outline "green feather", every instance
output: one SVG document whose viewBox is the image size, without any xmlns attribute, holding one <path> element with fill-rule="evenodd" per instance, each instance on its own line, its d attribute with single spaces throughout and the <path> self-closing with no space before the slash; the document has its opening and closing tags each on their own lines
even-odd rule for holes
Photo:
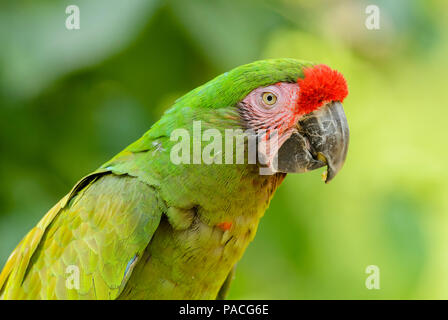
<svg viewBox="0 0 448 320">
<path fill-rule="evenodd" d="M 80 181 L 69 194 L 56 205 L 22 241 L 12 254 L 0 276 L 0 298 L 39 299 L 207 299 L 222 298 L 227 291 L 232 275 L 231 271 L 255 235 L 259 221 L 268 206 L 273 194 L 285 175 L 260 176 L 257 165 L 239 164 L 186 164 L 174 165 L 170 160 L 170 150 L 176 142 L 170 140 L 171 131 L 183 127 L 191 133 L 193 121 L 201 121 L 203 131 L 212 127 L 221 131 L 241 128 L 236 104 L 255 88 L 281 82 L 294 82 L 303 75 L 303 68 L 313 64 L 292 59 L 274 59 L 254 62 L 234 69 L 221 75 L 181 97 L 148 132 L 90 175 Z M 80 268 L 80 288 L 75 290 L 66 288 L 67 268 L 72 265 Z M 218 226 L 223 222 L 231 223 L 230 230 L 223 230 Z"/>
</svg>

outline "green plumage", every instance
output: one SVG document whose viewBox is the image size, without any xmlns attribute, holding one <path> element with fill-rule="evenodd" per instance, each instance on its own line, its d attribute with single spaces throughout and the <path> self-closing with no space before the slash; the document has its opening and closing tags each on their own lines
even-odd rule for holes
<svg viewBox="0 0 448 320">
<path fill-rule="evenodd" d="M 6 299 L 205 299 L 222 298 L 228 285 L 227 277 L 255 235 L 259 220 L 264 213 L 275 190 L 284 178 L 284 174 L 261 176 L 256 165 L 238 164 L 173 164 L 170 160 L 170 151 L 175 142 L 170 140 L 171 132 L 178 127 L 191 131 L 193 121 L 201 121 L 203 130 L 214 128 L 219 130 L 240 128 L 241 124 L 235 105 L 255 88 L 279 82 L 295 82 L 302 73 L 302 68 L 311 64 L 291 59 L 260 61 L 236 68 L 195 89 L 176 101 L 174 105 L 147 133 L 93 173 L 80 181 L 70 193 L 56 205 L 22 241 L 12 254 L 0 276 L 0 297 Z M 79 288 L 67 288 L 68 266 L 79 267 Z M 231 230 L 223 230 L 217 226 L 223 222 L 232 222 Z"/>
</svg>

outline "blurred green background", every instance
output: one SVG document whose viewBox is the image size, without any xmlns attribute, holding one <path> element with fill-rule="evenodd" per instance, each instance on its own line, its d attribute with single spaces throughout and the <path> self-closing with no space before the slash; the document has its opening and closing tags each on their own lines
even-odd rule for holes
<svg viewBox="0 0 448 320">
<path fill-rule="evenodd" d="M 237 273 L 229 296 L 234 299 L 361 299 L 448 298 L 448 172 L 446 168 L 448 130 L 447 126 L 448 108 L 446 100 L 448 61 L 447 1 L 300 1 L 182 0 L 162 1 L 124 0 L 16 1 L 0 2 L 0 265 L 26 233 L 82 176 L 96 168 L 144 133 L 179 96 L 230 68 L 259 59 L 285 57 L 299 58 L 328 64 L 346 75 L 350 93 L 344 104 L 351 131 L 351 143 L 345 167 L 331 184 L 326 185 L 320 181 L 321 171 L 289 176 L 280 188 L 261 222 L 257 236 L 238 265 Z M 81 29 L 69 31 L 65 27 L 65 8 L 72 3 L 78 5 L 81 13 Z M 365 7 L 375 3 L 380 9 L 380 30 L 367 30 Z M 380 290 L 368 290 L 365 285 L 367 265 L 377 265 L 380 269 Z"/>
</svg>

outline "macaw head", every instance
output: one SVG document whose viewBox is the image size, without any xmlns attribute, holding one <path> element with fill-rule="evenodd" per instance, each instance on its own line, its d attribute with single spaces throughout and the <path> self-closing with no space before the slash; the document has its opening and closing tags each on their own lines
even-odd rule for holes
<svg viewBox="0 0 448 320">
<path fill-rule="evenodd" d="M 296 173 L 309 171 L 327 165 L 328 169 L 325 181 L 329 182 L 341 168 L 345 160 L 347 152 L 349 139 L 349 128 L 342 104 L 348 93 L 347 85 L 343 75 L 324 64 L 302 67 L 303 76 L 299 76 L 295 82 L 282 81 L 266 86 L 262 86 L 254 89 L 238 104 L 241 114 L 246 126 L 258 132 L 263 129 L 268 140 L 274 137 L 278 139 L 277 149 L 270 152 L 271 157 L 276 157 L 277 162 L 271 161 L 272 164 L 276 163 L 275 171 L 287 173 Z"/>
<path fill-rule="evenodd" d="M 188 104 L 210 109 L 236 109 L 243 128 L 251 130 L 262 138 L 257 146 L 268 145 L 263 155 L 268 159 L 267 164 L 273 172 L 300 173 L 327 166 L 326 183 L 334 178 L 343 165 L 347 152 L 349 140 L 349 128 L 342 104 L 348 93 L 347 84 L 342 74 L 326 65 L 309 63 L 292 59 L 273 59 L 259 61 L 238 67 L 221 75 L 202 86 L 192 91 L 184 97 Z M 273 138 L 277 143 L 271 144 Z"/>
</svg>

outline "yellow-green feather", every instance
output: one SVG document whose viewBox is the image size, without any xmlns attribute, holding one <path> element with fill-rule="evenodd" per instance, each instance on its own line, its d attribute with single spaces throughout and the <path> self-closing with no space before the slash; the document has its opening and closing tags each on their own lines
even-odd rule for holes
<svg viewBox="0 0 448 320">
<path fill-rule="evenodd" d="M 37 227 L 30 232 L 17 248 L 19 254 L 12 258 L 16 262 L 9 268 L 4 270 L 6 281 L 3 283 L 1 297 L 7 299 L 115 299 L 121 292 L 128 262 L 135 256 L 141 255 L 158 225 L 163 211 L 163 203 L 158 198 L 154 189 L 132 177 L 105 174 L 83 188 L 69 200 L 67 205 L 61 209 L 59 205 L 52 209 L 39 224 L 47 226 L 43 229 Z M 67 272 L 70 265 L 79 268 L 80 289 L 74 288 L 70 289 L 66 284 L 69 275 Z M 10 270 L 10 276 L 5 274 Z"/>
<path fill-rule="evenodd" d="M 189 299 L 198 298 L 207 299 L 222 298 L 228 284 L 229 274 L 254 236 L 260 219 L 263 215 L 274 192 L 285 175 L 260 176 L 257 165 L 237 164 L 186 164 L 174 165 L 170 160 L 170 151 L 175 142 L 170 140 L 171 132 L 177 128 L 185 128 L 191 133 L 193 120 L 201 120 L 202 130 L 212 128 L 220 130 L 241 128 L 236 104 L 253 89 L 282 81 L 293 82 L 303 75 L 302 68 L 311 64 L 289 58 L 260 61 L 239 67 L 220 76 L 180 98 L 146 134 L 105 164 L 96 172 L 80 181 L 69 194 L 56 205 L 22 241 L 12 254 L 0 276 L 0 297 L 10 299 Z M 67 289 L 67 266 L 80 266 L 80 290 Z M 218 225 L 223 222 L 231 222 L 230 230 L 222 230 Z"/>
</svg>

